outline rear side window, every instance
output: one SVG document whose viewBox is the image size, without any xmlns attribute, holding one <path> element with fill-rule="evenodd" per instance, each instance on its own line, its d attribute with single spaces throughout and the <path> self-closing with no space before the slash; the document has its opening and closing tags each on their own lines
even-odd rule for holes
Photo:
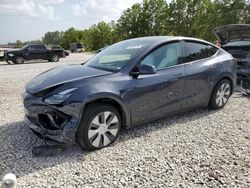
<svg viewBox="0 0 250 188">
<path fill-rule="evenodd" d="M 190 62 L 206 58 L 213 56 L 217 51 L 218 49 L 215 47 L 211 45 L 202 43 L 194 42 L 186 42 L 186 47 L 185 49 L 186 53 L 185 54 L 184 63 L 186 62 Z"/>
<path fill-rule="evenodd" d="M 33 45 L 32 45 L 28 47 L 28 50 L 33 51 L 37 50 L 35 46 Z"/>
</svg>

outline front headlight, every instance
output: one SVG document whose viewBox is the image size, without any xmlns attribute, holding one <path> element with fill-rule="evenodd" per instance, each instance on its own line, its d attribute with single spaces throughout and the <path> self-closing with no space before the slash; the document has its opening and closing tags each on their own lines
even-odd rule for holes
<svg viewBox="0 0 250 188">
<path fill-rule="evenodd" d="M 45 101 L 46 103 L 54 105 L 63 103 L 66 99 L 70 97 L 73 91 L 77 89 L 78 88 L 74 88 L 66 90 L 54 95 L 48 97 L 44 99 L 44 103 Z"/>
<path fill-rule="evenodd" d="M 9 58 L 10 57 L 13 57 L 15 55 L 12 53 L 8 53 Z"/>
</svg>

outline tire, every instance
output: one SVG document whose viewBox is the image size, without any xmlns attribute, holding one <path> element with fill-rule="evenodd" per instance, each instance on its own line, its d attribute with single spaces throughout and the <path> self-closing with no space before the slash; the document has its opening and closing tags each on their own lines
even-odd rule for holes
<svg viewBox="0 0 250 188">
<path fill-rule="evenodd" d="M 97 103 L 99 104 L 94 104 L 87 107 L 83 115 L 77 131 L 76 136 L 77 141 L 81 146 L 83 149 L 89 151 L 101 149 L 108 146 L 114 142 L 117 138 L 119 134 L 121 127 L 121 117 L 119 112 L 116 108 L 111 105 L 110 105 L 103 103 Z M 112 121 L 108 123 L 107 122 L 107 121 Z"/>
<path fill-rule="evenodd" d="M 23 64 L 25 60 L 24 61 L 24 57 L 20 56 L 17 56 L 14 60 L 13 62 L 16 64 Z"/>
<path fill-rule="evenodd" d="M 231 96 L 232 92 L 232 87 L 231 82 L 227 79 L 223 79 L 216 85 L 211 96 L 210 101 L 208 106 L 210 109 L 214 109 L 214 110 L 223 108 L 228 101 L 230 96 Z"/>
<path fill-rule="evenodd" d="M 52 55 L 49 62 L 58 62 L 60 58 L 59 59 L 59 55 L 55 54 L 53 55 Z"/>
</svg>

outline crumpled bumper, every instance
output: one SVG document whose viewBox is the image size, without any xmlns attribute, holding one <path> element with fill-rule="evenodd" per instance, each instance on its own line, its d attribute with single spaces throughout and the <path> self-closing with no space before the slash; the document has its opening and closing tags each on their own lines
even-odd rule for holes
<svg viewBox="0 0 250 188">
<path fill-rule="evenodd" d="M 238 82 L 243 81 L 250 82 L 250 59 L 237 59 L 238 63 L 237 61 L 237 78 Z"/>
<path fill-rule="evenodd" d="M 40 137 L 48 141 L 53 142 L 64 145 L 71 145 L 75 143 L 75 135 L 77 128 L 79 122 L 81 117 L 81 109 L 82 103 L 73 103 L 62 106 L 58 106 L 50 105 L 44 102 L 41 97 L 35 97 L 24 92 L 23 96 L 25 112 L 25 118 L 30 129 Z"/>
</svg>

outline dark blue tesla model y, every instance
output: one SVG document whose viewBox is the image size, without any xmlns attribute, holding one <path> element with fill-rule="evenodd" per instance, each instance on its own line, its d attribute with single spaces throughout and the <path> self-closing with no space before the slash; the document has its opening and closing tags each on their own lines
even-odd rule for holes
<svg viewBox="0 0 250 188">
<path fill-rule="evenodd" d="M 77 142 L 86 150 L 100 149 L 109 145 L 115 141 L 121 129 L 133 126 L 164 117 L 168 115 L 200 107 L 208 107 L 212 109 L 219 109 L 224 107 L 232 93 L 236 82 L 236 61 L 229 53 L 205 41 L 193 38 L 166 36 L 159 37 L 148 37 L 126 40 L 115 44 L 105 49 L 92 58 L 85 64 L 61 66 L 47 71 L 33 78 L 26 86 L 26 91 L 23 95 L 26 117 L 29 121 L 28 125 L 36 134 L 48 140 L 65 145 L 70 145 Z"/>
</svg>

